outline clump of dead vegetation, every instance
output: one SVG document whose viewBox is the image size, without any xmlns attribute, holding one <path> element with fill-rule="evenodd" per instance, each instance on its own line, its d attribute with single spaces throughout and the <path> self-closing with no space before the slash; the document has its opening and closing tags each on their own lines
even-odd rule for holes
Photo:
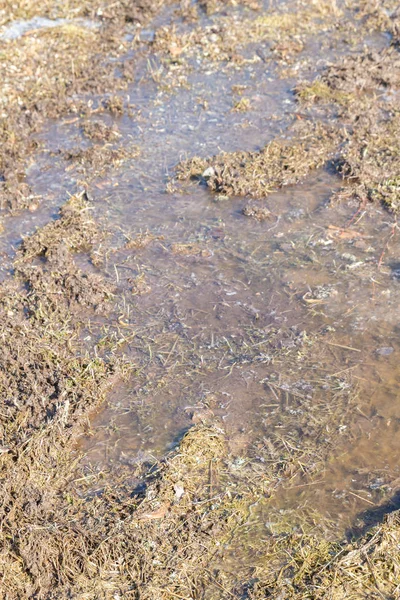
<svg viewBox="0 0 400 600">
<path fill-rule="evenodd" d="M 140 154 L 140 150 L 137 145 L 133 144 L 126 147 L 116 146 L 108 143 L 103 145 L 95 145 L 88 148 L 79 148 L 63 151 L 56 153 L 69 163 L 67 168 L 70 172 L 74 171 L 82 175 L 86 183 L 92 181 L 96 178 L 102 176 L 111 169 L 117 170 L 128 161 L 137 158 Z"/>
<path fill-rule="evenodd" d="M 116 126 L 107 126 L 103 121 L 95 120 L 88 120 L 82 124 L 82 129 L 84 136 L 91 140 L 98 142 L 107 142 L 114 141 L 120 137 L 120 135 L 115 127 Z"/>
<path fill-rule="evenodd" d="M 301 101 L 313 103 L 316 102 L 324 102 L 329 103 L 334 102 L 341 105 L 346 105 L 355 100 L 354 96 L 350 93 L 348 93 L 332 88 L 322 77 L 309 84 L 297 85 L 296 92 Z"/>
<path fill-rule="evenodd" d="M 102 236 L 91 216 L 92 207 L 87 203 L 84 192 L 71 198 L 60 208 L 60 218 L 48 224 L 24 240 L 18 252 L 15 264 L 16 275 L 23 280 L 28 291 L 29 309 L 30 313 L 42 318 L 46 315 L 59 318 L 71 309 L 71 305 L 100 308 L 106 300 L 111 298 L 113 293 L 113 285 L 91 271 L 83 272 L 74 261 L 73 254 L 77 252 L 88 252 L 100 241 Z"/>
<path fill-rule="evenodd" d="M 398 157 L 400 152 L 399 141 L 399 112 L 393 94 L 397 94 L 400 84 L 400 54 L 393 39 L 392 44 L 378 52 L 365 51 L 342 59 L 339 64 L 334 64 L 325 69 L 323 73 L 311 83 L 298 86 L 297 91 L 300 101 L 304 102 L 327 103 L 340 108 L 336 116 L 343 125 L 344 143 L 338 158 L 338 170 L 349 185 L 335 197 L 355 196 L 362 202 L 368 200 L 382 202 L 390 211 L 397 212 L 400 206 Z M 332 116 L 327 108 L 327 114 Z"/>
<path fill-rule="evenodd" d="M 368 51 L 348 57 L 339 64 L 332 65 L 324 70 L 322 75 L 309 84 L 298 85 L 297 92 L 299 98 L 304 101 L 321 102 L 334 102 L 345 105 L 360 99 L 361 95 L 371 94 L 381 89 L 398 88 L 400 84 L 400 54 L 393 46 L 379 52 Z"/>
<path fill-rule="evenodd" d="M 208 249 L 196 243 L 174 243 L 171 247 L 172 254 L 179 256 L 187 256 L 209 258 L 213 253 Z"/>
<path fill-rule="evenodd" d="M 32 235 L 23 241 L 20 251 L 21 258 L 25 261 L 37 256 L 43 256 L 48 257 L 62 246 L 64 246 L 70 251 L 77 251 L 87 249 L 94 243 L 95 239 L 99 234 L 97 227 L 91 215 L 93 208 L 87 202 L 85 198 L 85 191 L 77 196 L 73 196 L 60 208 L 60 218 L 47 224 Z"/>
<path fill-rule="evenodd" d="M 127 241 L 124 247 L 129 250 L 141 250 L 147 247 L 155 241 L 165 239 L 161 236 L 156 236 L 149 231 L 145 231 L 140 233 L 134 238 Z"/>
<path fill-rule="evenodd" d="M 25 182 L 20 180 L 17 174 L 10 174 L 7 177 L 3 176 L 3 181 L 0 182 L 0 210 L 12 213 L 22 209 L 27 209 L 34 211 L 40 198 L 36 195 L 34 195 L 29 185 Z"/>
<path fill-rule="evenodd" d="M 148 293 L 151 291 L 151 287 L 148 283 L 145 275 L 146 274 L 142 273 L 137 276 L 133 278 L 129 278 L 128 281 L 132 286 L 131 290 L 133 295 L 137 295 L 140 296 Z"/>
<path fill-rule="evenodd" d="M 225 153 L 206 159 L 196 157 L 180 163 L 177 168 L 177 180 L 182 181 L 188 181 L 192 179 L 204 180 L 212 191 L 228 195 L 246 195 L 258 198 L 266 197 L 271 193 L 282 187 L 299 183 L 313 170 L 322 166 L 331 158 L 338 144 L 339 137 L 331 130 L 321 127 L 309 127 L 305 126 L 292 138 L 278 138 L 269 143 L 259 152 L 243 152 Z"/>
<path fill-rule="evenodd" d="M 400 182 L 399 159 L 400 113 L 395 112 L 389 118 L 370 123 L 366 126 L 361 124 L 349 138 L 348 143 L 345 149 L 340 167 L 341 173 L 351 184 L 349 189 L 344 193 L 356 195 L 360 201 L 368 200 L 381 202 L 390 210 L 396 212 L 400 209 Z"/>
</svg>

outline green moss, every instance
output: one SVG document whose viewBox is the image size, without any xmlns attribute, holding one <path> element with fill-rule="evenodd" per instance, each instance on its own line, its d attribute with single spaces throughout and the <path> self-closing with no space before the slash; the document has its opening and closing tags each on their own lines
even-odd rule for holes
<svg viewBox="0 0 400 600">
<path fill-rule="evenodd" d="M 316 79 L 310 84 L 305 84 L 296 88 L 297 97 L 303 102 L 310 103 L 318 102 L 327 103 L 333 102 L 343 106 L 346 106 L 355 101 L 355 96 L 352 94 L 333 89 L 325 82 L 320 79 Z"/>
</svg>

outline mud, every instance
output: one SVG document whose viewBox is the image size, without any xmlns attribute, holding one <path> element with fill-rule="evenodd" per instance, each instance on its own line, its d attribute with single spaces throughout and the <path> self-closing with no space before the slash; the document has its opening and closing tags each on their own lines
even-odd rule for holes
<svg viewBox="0 0 400 600">
<path fill-rule="evenodd" d="M 112 8 L 100 2 L 58 4 L 49 1 L 1 8 L 3 31 L 19 23 L 46 22 L 46 28 L 24 29 L 21 36 L 1 42 L 3 53 L 2 142 L 2 211 L 0 304 L 2 315 L 0 442 L 1 492 L 0 568 L 3 598 L 298 598 L 395 598 L 398 593 L 398 314 L 400 288 L 398 284 L 398 16 L 395 3 L 251 2 L 114 3 Z"/>
</svg>

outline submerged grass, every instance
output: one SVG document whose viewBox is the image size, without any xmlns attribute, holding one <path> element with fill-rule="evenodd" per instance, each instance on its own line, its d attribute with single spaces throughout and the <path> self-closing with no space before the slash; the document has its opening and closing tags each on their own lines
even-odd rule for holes
<svg viewBox="0 0 400 600">
<path fill-rule="evenodd" d="M 368 534 L 352 543 L 335 543 L 320 539 L 309 533 L 290 534 L 290 539 L 276 540 L 270 556 L 270 564 L 258 565 L 253 575 L 255 581 L 251 585 L 248 597 L 254 600 L 264 598 L 281 598 L 283 593 L 285 598 L 296 600 L 304 599 L 317 600 L 358 600 L 365 599 L 376 600 L 384 598 L 398 598 L 399 590 L 400 565 L 398 547 L 400 536 L 400 513 L 396 511 L 387 516 L 384 523 L 371 529 Z M 275 563 L 276 574 L 271 573 L 271 562 Z"/>
<path fill-rule="evenodd" d="M 398 554 L 400 523 L 397 512 L 362 538 L 350 544 L 332 542 L 313 530 L 291 531 L 283 525 L 257 545 L 257 563 L 239 575 L 221 567 L 226 549 L 241 529 L 247 527 L 255 504 L 279 491 L 281 484 L 300 476 L 317 477 L 346 436 L 357 399 L 347 381 L 326 377 L 302 390 L 310 372 L 314 376 L 321 360 L 323 343 L 294 328 L 288 332 L 267 326 L 249 348 L 237 336 L 203 360 L 233 370 L 238 363 L 271 365 L 263 383 L 275 402 L 260 414 L 265 434 L 246 456 L 231 456 L 221 422 L 215 418 L 190 428 L 175 450 L 146 475 L 144 488 L 134 489 L 128 476 L 107 482 L 101 473 L 89 481 L 76 470 L 78 458 L 72 450 L 92 409 L 103 401 L 108 387 L 131 368 L 117 352 L 123 340 L 111 335 L 88 351 L 81 336 L 82 324 L 111 300 L 116 289 L 112 281 L 78 266 L 76 252 L 95 257 L 101 237 L 85 193 L 71 197 L 61 209 L 58 218 L 24 239 L 16 255 L 14 278 L 0 285 L 2 340 L 0 364 L 0 575 L 5 599 L 62 598 L 167 600 L 175 598 L 301 598 L 326 599 L 398 597 L 400 570 Z M 373 95 L 355 110 L 356 100 L 366 91 L 395 90 L 398 85 L 398 29 L 395 17 L 383 21 L 393 34 L 392 48 L 380 54 L 350 58 L 298 90 L 300 101 L 339 104 L 344 132 L 324 125 L 297 125 L 290 136 L 276 138 L 259 152 L 237 152 L 186 161 L 178 167 L 178 179 L 202 178 L 212 190 L 224 194 L 263 197 L 284 186 L 298 183 L 340 151 L 340 167 L 354 194 L 380 200 L 397 211 L 399 198 L 399 113 L 390 102 L 377 100 Z M 127 47 L 113 27 L 114 21 L 135 22 L 158 8 L 163 2 L 67 3 L 27 2 L 0 5 L 2 22 L 36 15 L 102 18 L 102 29 L 94 31 L 70 24 L 3 45 L 3 83 L 0 168 L 4 179 L 0 207 L 15 210 L 33 202 L 29 189 L 17 176 L 26 152 L 33 146 L 30 136 L 44 118 L 80 108 L 76 94 L 124 86 L 132 75 L 127 67 L 122 78 L 115 76 L 115 64 L 104 64 L 105 52 L 119 56 Z M 169 53 L 174 60 L 194 47 L 211 60 L 233 60 L 237 50 L 251 42 L 287 40 L 329 26 L 330 16 L 342 14 L 336 4 L 321 2 L 306 7 L 304 20 L 297 14 L 274 12 L 253 18 L 251 30 L 226 18 L 218 31 L 195 29 L 186 40 L 174 30 L 161 30 L 155 38 L 154 48 Z M 96 123 L 86 122 L 82 133 L 93 142 L 112 142 L 116 132 Z M 208 250 L 197 243 L 174 243 L 170 252 L 178 257 L 209 257 Z M 191 376 L 204 358 L 189 343 L 182 369 Z M 124 250 L 140 252 L 158 238 L 147 232 L 127 242 Z M 260 220 L 270 217 L 267 209 L 251 204 L 244 208 L 245 214 Z M 134 295 L 149 291 L 143 274 L 131 280 Z M 79 157 L 85 170 L 93 167 L 90 148 Z M 107 110 L 120 115 L 122 103 L 111 99 Z M 207 13 L 223 7 L 221 3 L 201 2 Z M 126 155 L 109 155 L 101 148 L 104 165 Z M 163 353 L 170 359 L 174 344 Z"/>
<path fill-rule="evenodd" d="M 94 480 L 76 472 L 77 455 L 72 454 L 73 445 L 94 406 L 101 402 L 108 387 L 130 367 L 116 352 L 120 339 L 104 345 L 100 340 L 91 353 L 84 350 L 79 322 L 98 308 L 97 296 L 110 294 L 107 282 L 100 278 L 87 284 L 82 294 L 71 294 L 71 283 L 85 278 L 74 262 L 74 253 L 92 253 L 101 236 L 90 213 L 90 207 L 84 193 L 68 199 L 57 218 L 24 240 L 17 257 L 14 281 L 2 285 L 0 306 L 4 327 L 0 369 L 2 386 L 0 420 L 2 447 L 0 458 L 1 496 L 0 570 L 6 598 L 59 598 L 80 597 L 90 599 L 124 597 L 149 599 L 182 598 L 203 598 L 212 585 L 227 587 L 216 561 L 237 531 L 248 520 L 252 505 L 300 473 L 318 474 L 337 441 L 343 436 L 341 425 L 353 407 L 346 388 L 338 392 L 335 379 L 329 392 L 325 385 L 311 397 L 295 390 L 300 373 L 313 369 L 315 342 L 296 329 L 287 332 L 268 330 L 268 362 L 275 371 L 274 361 L 291 364 L 293 383 L 270 376 L 265 383 L 277 399 L 282 393 L 288 410 L 283 429 L 280 411 L 265 415 L 266 436 L 255 445 L 253 455 L 246 458 L 230 455 L 221 421 L 212 417 L 192 427 L 180 442 L 180 446 L 147 474 L 145 488 L 132 489 L 129 476 L 107 481 L 100 472 Z M 251 361 L 250 346 L 244 357 L 241 343 L 232 341 L 230 361 Z M 152 240 L 146 233 L 132 248 L 139 249 Z M 254 360 L 266 360 L 258 342 L 254 349 Z M 222 347 L 216 360 L 219 364 L 226 353 Z M 320 440 L 317 453 L 314 439 Z M 229 586 L 237 584 L 235 576 Z"/>
</svg>

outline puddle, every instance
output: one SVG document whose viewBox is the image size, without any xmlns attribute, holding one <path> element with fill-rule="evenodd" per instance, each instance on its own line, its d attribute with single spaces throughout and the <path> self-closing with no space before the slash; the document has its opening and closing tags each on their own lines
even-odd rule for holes
<svg viewBox="0 0 400 600">
<path fill-rule="evenodd" d="M 360 408 L 350 451 L 346 444 L 327 467 L 321 484 L 308 486 L 308 481 L 293 484 L 294 490 L 279 494 L 278 504 L 288 497 L 287 504 L 295 507 L 299 501 L 315 505 L 338 523 L 338 532 L 344 532 L 360 512 L 391 494 L 391 482 L 399 478 L 395 451 L 399 409 L 396 393 L 397 380 L 399 283 L 389 263 L 396 255 L 397 243 L 389 249 L 384 267 L 376 268 L 392 226 L 375 206 L 367 209 L 360 220 L 356 239 L 340 239 L 340 232 L 354 216 L 356 206 L 330 206 L 328 199 L 339 183 L 333 175 L 323 171 L 313 175 L 301 186 L 276 193 L 265 202 L 272 214 L 271 221 L 260 223 L 242 216 L 243 199 L 218 204 L 202 187 L 192 188 L 187 196 L 166 196 L 160 189 L 147 184 L 146 195 L 111 194 L 117 203 L 107 207 L 113 221 L 132 237 L 145 229 L 164 238 L 134 256 L 122 251 L 119 263 L 109 264 L 108 271 L 116 268 L 123 288 L 131 275 L 144 274 L 151 291 L 131 302 L 130 321 L 138 331 L 136 350 L 141 373 L 109 402 L 109 408 L 92 421 L 94 435 L 83 443 L 87 463 L 100 469 L 145 456 L 158 459 L 179 440 L 179 435 L 191 425 L 193 414 L 210 409 L 224 421 L 233 452 L 243 453 L 277 421 L 286 419 L 280 408 L 264 409 L 277 400 L 263 382 L 271 376 L 282 380 L 291 394 L 294 374 L 280 370 L 279 361 L 290 371 L 290 365 L 276 359 L 276 347 L 295 342 L 285 339 L 289 332 L 326 333 L 321 345 L 321 359 L 300 374 L 305 388 L 312 398 L 316 381 L 332 380 L 357 391 Z M 197 257 L 173 252 L 174 243 L 198 245 L 204 252 Z M 268 334 L 271 328 L 280 332 L 270 348 Z"/>
<path fill-rule="evenodd" d="M 135 364 L 132 377 L 111 391 L 106 405 L 93 419 L 77 450 L 84 451 L 83 471 L 113 473 L 123 466 L 140 479 L 142 469 L 162 458 L 192 424 L 211 412 L 223 422 L 233 454 L 243 458 L 266 436 L 293 427 L 300 400 L 311 404 L 323 395 L 348 394 L 355 398 L 355 419 L 341 424 L 345 441 L 336 448 L 322 471 L 286 480 L 259 517 L 260 528 L 270 521 L 267 511 L 316 506 L 334 525 L 331 530 L 339 537 L 357 526 L 357 515 L 389 500 L 400 486 L 398 432 L 400 424 L 398 323 L 400 319 L 399 240 L 393 233 L 393 219 L 378 206 L 370 205 L 360 211 L 355 203 L 330 204 L 329 199 L 342 183 L 330 167 L 311 174 L 303 184 L 274 193 L 263 202 L 272 216 L 262 224 L 243 215 L 246 198 L 219 201 L 201 185 L 190 185 L 183 194 L 166 192 L 167 179 L 180 159 L 197 154 L 204 157 L 221 151 L 257 150 L 292 122 L 296 113 L 292 79 L 277 80 L 263 62 L 247 64 L 234 71 L 194 69 L 183 86 L 168 94 L 157 83 L 158 56 L 149 56 L 138 63 L 135 82 L 126 93 L 132 112 L 119 117 L 100 115 L 91 120 L 114 127 L 118 138 L 109 145 L 115 149 L 137 144 L 141 155 L 105 171 L 88 185 L 97 218 L 113 238 L 100 269 L 117 284 L 118 308 L 108 326 L 117 327 L 122 322 L 128 329 L 124 355 Z M 67 194 L 86 184 L 87 168 L 65 158 L 68 151 L 97 145 L 82 134 L 82 119 L 78 116 L 53 123 L 38 137 L 41 147 L 27 174 L 35 194 L 47 197 L 35 213 L 13 217 L 2 241 L 6 267 L 18 239 L 52 217 Z M 40 18 L 10 26 L 1 36 L 11 40 L 35 28 L 55 26 L 55 22 Z M 317 336 L 316 349 L 302 366 L 288 362 L 284 353 L 296 347 L 300 356 L 304 342 Z M 244 113 L 232 111 L 235 100 L 234 86 L 243 86 L 250 108 Z M 148 232 L 155 240 L 136 252 L 128 248 L 126 243 Z M 87 336 L 95 338 L 104 322 L 87 324 Z M 81 268 L 97 269 L 88 263 Z"/>
<path fill-rule="evenodd" d="M 28 20 L 22 20 L 14 21 L 2 28 L 0 32 L 0 40 L 2 41 L 15 40 L 27 34 L 34 34 L 34 33 L 44 29 L 50 29 L 68 25 L 91 29 L 95 29 L 101 26 L 100 23 L 97 23 L 88 19 L 51 19 L 39 16 Z"/>
</svg>

